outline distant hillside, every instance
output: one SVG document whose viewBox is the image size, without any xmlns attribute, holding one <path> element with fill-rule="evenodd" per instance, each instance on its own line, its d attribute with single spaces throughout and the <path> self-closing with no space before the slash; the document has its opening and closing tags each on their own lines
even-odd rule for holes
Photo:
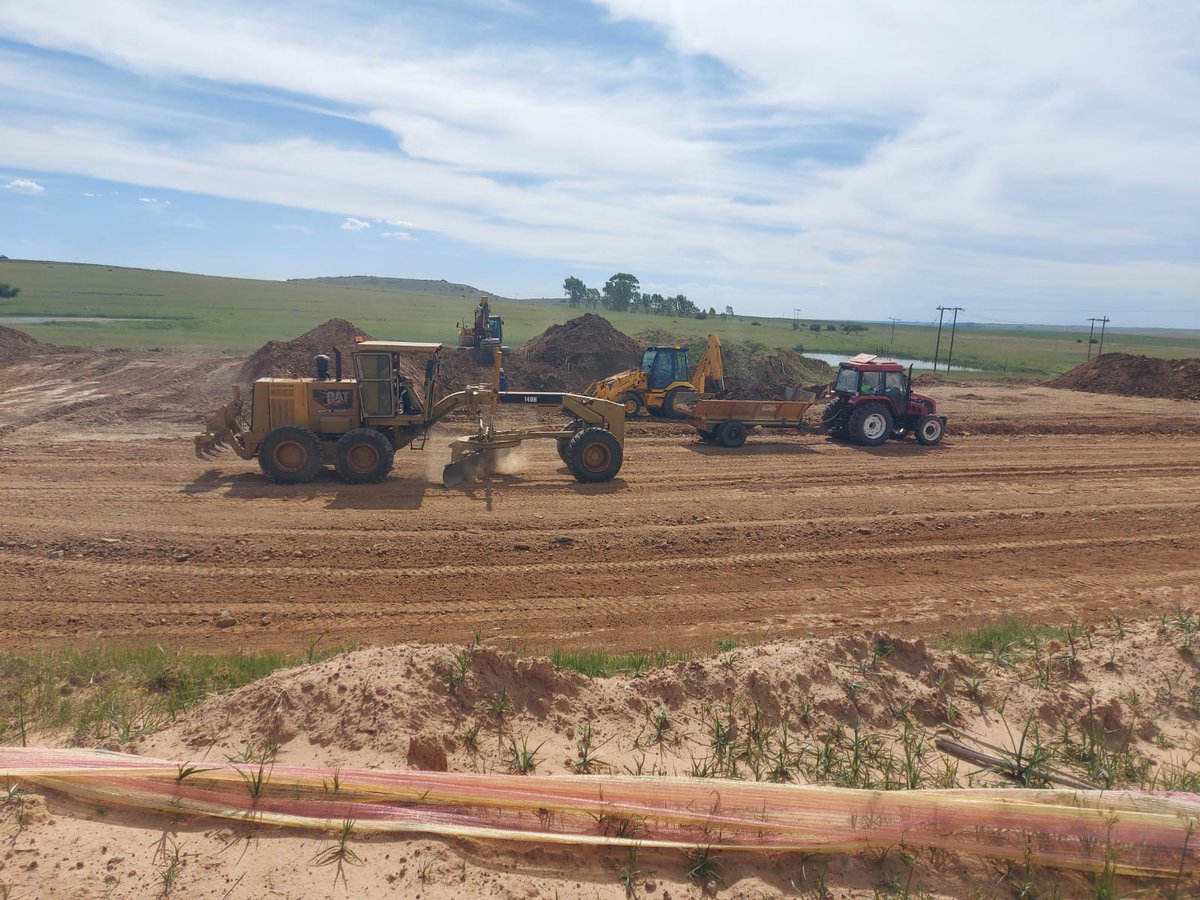
<svg viewBox="0 0 1200 900">
<path fill-rule="evenodd" d="M 435 280 L 365 276 L 332 276 L 301 279 L 289 279 L 288 283 L 322 284 L 342 288 L 442 295 L 458 298 L 478 298 L 484 296 L 494 297 L 495 295 L 470 285 L 449 282 L 444 279 Z"/>
</svg>

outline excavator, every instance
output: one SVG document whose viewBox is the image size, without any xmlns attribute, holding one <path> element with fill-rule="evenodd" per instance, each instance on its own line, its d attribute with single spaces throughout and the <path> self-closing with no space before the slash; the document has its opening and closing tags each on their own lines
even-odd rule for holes
<svg viewBox="0 0 1200 900">
<path fill-rule="evenodd" d="M 448 488 L 493 472 L 500 457 L 527 439 L 555 439 L 559 457 L 578 482 L 609 482 L 622 466 L 625 423 L 621 406 L 596 398 L 566 393 L 507 391 L 499 389 L 502 351 L 495 351 L 492 384 L 470 385 L 458 392 L 440 395 L 441 344 L 358 340 L 350 357 L 355 375 L 343 378 L 341 353 L 334 349 L 335 366 L 331 373 L 329 356 L 316 356 L 314 378 L 260 378 L 252 386 L 252 407 L 248 410 L 235 384 L 231 401 L 211 416 L 194 440 L 197 457 L 207 459 L 228 446 L 243 460 L 257 459 L 264 475 L 280 485 L 310 483 L 330 462 L 344 481 L 360 484 L 378 482 L 389 474 L 396 452 L 403 448 L 422 449 L 433 426 L 455 411 L 477 419 L 475 432 L 455 438 L 450 445 L 451 462 L 443 470 L 443 485 Z M 570 417 L 566 424 L 505 429 L 498 426 L 496 412 L 500 405 L 525 409 L 556 409 Z M 423 384 L 416 383 L 401 367 L 401 357 L 423 359 Z"/>
<path fill-rule="evenodd" d="M 707 337 L 707 346 L 694 372 L 689 372 L 687 348 L 681 345 L 648 347 L 638 368 L 624 371 L 594 382 L 584 389 L 582 394 L 619 403 L 624 406 L 626 418 L 635 418 L 643 412 L 673 418 L 686 418 L 688 405 L 702 398 L 724 392 L 724 367 L 720 341 L 714 333 Z"/>
</svg>

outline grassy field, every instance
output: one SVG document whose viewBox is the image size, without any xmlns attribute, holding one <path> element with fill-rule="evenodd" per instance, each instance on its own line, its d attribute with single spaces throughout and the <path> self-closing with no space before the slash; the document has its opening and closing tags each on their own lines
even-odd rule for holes
<svg viewBox="0 0 1200 900">
<path fill-rule="evenodd" d="M 333 317 L 346 318 L 378 338 L 453 342 L 459 319 L 471 313 L 472 301 L 458 290 L 448 294 L 443 283 L 402 282 L 412 289 L 374 289 L 359 282 L 349 287 L 309 281 L 275 282 L 79 264 L 0 260 L 0 281 L 21 288 L 18 298 L 0 301 L 0 316 L 106 317 L 118 321 L 17 325 L 40 339 L 62 345 L 108 348 L 159 349 L 221 355 L 246 355 L 270 339 L 289 339 Z M 809 330 L 807 321 L 797 330 L 790 319 L 738 316 L 731 319 L 671 319 L 627 313 L 606 315 L 616 327 L 632 335 L 660 328 L 682 339 L 700 339 L 713 330 L 726 342 L 754 341 L 768 347 L 803 347 L 806 351 L 850 355 L 864 351 L 927 359 L 934 357 L 936 327 L 898 325 L 866 323 L 869 330 L 857 335 Z M 992 375 L 1043 376 L 1063 372 L 1086 360 L 1088 334 L 1062 328 L 1034 327 L 959 328 L 955 339 L 954 362 Z M 1106 334 L 1105 350 L 1171 358 L 1200 356 L 1200 332 L 1114 329 Z M 506 342 L 514 346 L 582 312 L 560 304 L 502 301 L 496 306 L 504 318 Z M 944 361 L 949 341 L 948 328 L 943 334 L 941 357 Z"/>
</svg>

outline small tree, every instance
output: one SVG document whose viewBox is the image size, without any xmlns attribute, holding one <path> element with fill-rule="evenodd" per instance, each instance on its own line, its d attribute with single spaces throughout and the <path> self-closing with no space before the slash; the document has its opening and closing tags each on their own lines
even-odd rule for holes
<svg viewBox="0 0 1200 900">
<path fill-rule="evenodd" d="M 728 319 L 734 317 L 734 308 L 730 305 L 726 305 L 723 316 Z"/>
<path fill-rule="evenodd" d="M 601 299 L 601 293 L 597 288 L 586 288 L 583 300 L 587 307 L 594 310 L 600 305 Z"/>
<path fill-rule="evenodd" d="M 6 283 L 0 283 L 0 299 L 5 299 L 14 298 L 19 294 L 20 290 L 18 287 L 12 287 Z"/>
<path fill-rule="evenodd" d="M 636 277 L 628 273 L 616 273 L 608 279 L 602 291 L 604 304 L 607 309 L 618 312 L 628 311 L 640 298 L 640 283 Z"/>
<path fill-rule="evenodd" d="M 828 324 L 823 327 L 826 332 L 832 332 L 836 331 L 836 326 L 833 324 Z"/>
<path fill-rule="evenodd" d="M 570 276 L 565 279 L 563 287 L 569 303 L 570 307 L 579 307 L 584 300 L 587 290 L 586 285 L 578 277 Z"/>
<path fill-rule="evenodd" d="M 815 333 L 818 333 L 823 329 L 820 323 L 815 322 L 808 326 L 809 330 Z"/>
</svg>

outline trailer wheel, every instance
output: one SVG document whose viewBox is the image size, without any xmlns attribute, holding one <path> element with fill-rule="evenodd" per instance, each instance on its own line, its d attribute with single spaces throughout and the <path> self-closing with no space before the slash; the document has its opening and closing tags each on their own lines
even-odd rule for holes
<svg viewBox="0 0 1200 900">
<path fill-rule="evenodd" d="M 392 468 L 394 453 L 392 446 L 385 436 L 375 429 L 357 428 L 345 433 L 337 442 L 335 449 L 335 466 L 339 475 L 348 483 L 371 483 L 381 481 Z"/>
<path fill-rule="evenodd" d="M 599 482 L 608 481 L 615 477 L 621 467 L 623 459 L 623 450 L 620 442 L 607 430 L 598 426 L 592 426 L 579 431 L 570 441 L 567 449 L 568 465 L 579 482 Z"/>
<path fill-rule="evenodd" d="M 867 403 L 856 407 L 851 414 L 848 423 L 848 432 L 853 442 L 866 446 L 877 446 L 884 443 L 892 431 L 893 421 L 890 411 L 880 403 Z"/>
<path fill-rule="evenodd" d="M 634 419 L 641 415 L 645 407 L 643 399 L 640 395 L 634 392 L 628 392 L 620 396 L 619 401 L 625 407 L 625 419 Z"/>
<path fill-rule="evenodd" d="M 747 431 L 746 427 L 740 420 L 728 420 L 720 424 L 716 430 L 716 439 L 723 447 L 734 448 L 742 446 L 745 442 Z"/>
<path fill-rule="evenodd" d="M 938 443 L 944 435 L 944 424 L 938 416 L 924 416 L 918 421 L 916 429 L 916 440 L 923 445 L 933 445 Z"/>
<path fill-rule="evenodd" d="M 704 429 L 697 429 L 700 440 L 706 442 L 711 442 L 715 440 L 716 436 L 712 430 Z"/>
<path fill-rule="evenodd" d="M 286 485 L 306 483 L 313 480 L 323 464 L 321 443 L 315 433 L 306 428 L 298 426 L 281 426 L 271 431 L 259 447 L 258 456 L 261 469 L 268 478 L 276 483 Z"/>
</svg>

